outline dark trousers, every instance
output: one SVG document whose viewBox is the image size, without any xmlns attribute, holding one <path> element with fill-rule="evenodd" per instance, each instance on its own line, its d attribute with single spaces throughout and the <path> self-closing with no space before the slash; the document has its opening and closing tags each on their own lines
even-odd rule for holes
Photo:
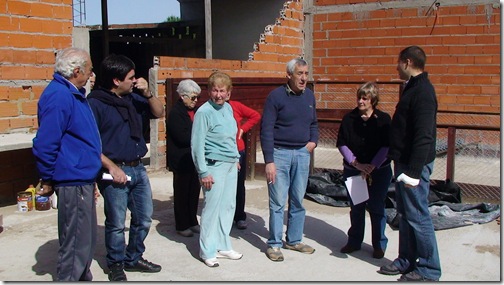
<svg viewBox="0 0 504 285">
<path fill-rule="evenodd" d="M 176 229 L 178 231 L 182 231 L 194 226 L 198 225 L 197 214 L 200 191 L 201 188 L 198 175 L 195 170 L 190 173 L 174 172 L 173 175 L 174 203 L 174 209 Z"/>
<path fill-rule="evenodd" d="M 239 161 L 240 165 L 240 170 L 238 173 L 237 185 L 236 204 L 234 219 L 235 222 L 242 220 L 246 220 L 245 205 L 245 189 L 246 167 L 246 155 L 245 151 L 240 151 L 240 157 Z"/>
<path fill-rule="evenodd" d="M 90 270 L 90 266 L 92 261 L 96 245 L 97 222 L 96 207 L 94 195 L 94 184 L 87 184 L 89 185 L 75 186 L 54 187 L 58 197 L 58 229 L 59 243 L 57 271 L 57 275 L 58 281 L 92 281 L 93 277 Z"/>
<path fill-rule="evenodd" d="M 392 170 L 390 164 L 374 170 L 371 174 L 371 185 L 368 186 L 369 199 L 357 205 L 352 204 L 350 196 L 347 197 L 351 203 L 350 218 L 351 222 L 351 226 L 348 232 L 348 243 L 355 248 L 360 248 L 364 238 L 365 228 L 365 215 L 366 209 L 369 213 L 371 223 L 372 245 L 374 249 L 381 249 L 385 251 L 388 243 L 388 239 L 385 235 L 386 222 L 385 203 L 389 185 L 390 186 L 392 175 Z M 360 175 L 361 171 L 352 169 L 344 168 L 343 174 L 345 179 L 351 176 Z"/>
</svg>

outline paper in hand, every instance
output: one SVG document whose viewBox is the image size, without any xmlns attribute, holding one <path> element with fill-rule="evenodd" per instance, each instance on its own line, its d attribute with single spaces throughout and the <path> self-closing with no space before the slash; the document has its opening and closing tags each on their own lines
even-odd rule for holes
<svg viewBox="0 0 504 285">
<path fill-rule="evenodd" d="M 361 176 L 363 175 L 359 175 L 355 176 L 352 176 L 347 178 L 345 182 L 348 191 L 352 201 L 353 205 L 357 205 L 368 200 L 369 198 L 368 188 L 366 180 Z"/>
<path fill-rule="evenodd" d="M 113 180 L 113 178 L 111 174 L 107 173 L 103 173 L 102 176 L 102 180 Z M 126 174 L 127 180 L 127 181 L 131 181 L 131 177 L 127 175 Z"/>
</svg>

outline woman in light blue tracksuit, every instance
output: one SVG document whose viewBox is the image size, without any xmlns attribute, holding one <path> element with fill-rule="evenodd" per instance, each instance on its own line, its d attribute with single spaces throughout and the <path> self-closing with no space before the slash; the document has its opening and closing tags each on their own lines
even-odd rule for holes
<svg viewBox="0 0 504 285">
<path fill-rule="evenodd" d="M 191 153 L 197 170 L 204 195 L 204 201 L 200 223 L 200 257 L 208 267 L 215 267 L 219 266 L 217 258 L 225 258 L 235 260 L 240 259 L 243 255 L 233 250 L 229 236 L 233 221 L 236 202 L 236 190 L 239 154 L 237 150 L 236 138 L 237 128 L 232 109 L 226 100 L 232 90 L 232 80 L 226 73 L 216 72 L 209 77 L 208 90 L 210 99 L 199 108 L 195 115 L 191 137 Z"/>
</svg>

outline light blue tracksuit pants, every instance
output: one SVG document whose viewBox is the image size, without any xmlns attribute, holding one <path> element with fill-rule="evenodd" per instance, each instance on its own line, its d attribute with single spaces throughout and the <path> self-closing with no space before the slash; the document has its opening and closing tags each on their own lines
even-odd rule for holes
<svg viewBox="0 0 504 285">
<path fill-rule="evenodd" d="M 204 201 L 200 223 L 200 257 L 203 259 L 208 259 L 216 257 L 217 251 L 223 250 L 225 251 L 232 250 L 232 247 L 229 235 L 231 230 L 235 211 L 236 199 L 237 171 L 237 162 L 227 162 L 217 161 L 212 165 L 208 165 L 208 170 L 215 182 L 210 190 L 203 187 Z"/>
</svg>

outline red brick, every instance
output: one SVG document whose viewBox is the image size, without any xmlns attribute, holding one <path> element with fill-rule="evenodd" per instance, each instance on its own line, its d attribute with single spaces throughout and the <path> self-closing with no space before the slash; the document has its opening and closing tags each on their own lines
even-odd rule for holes
<svg viewBox="0 0 504 285">
<path fill-rule="evenodd" d="M 72 6 L 68 5 L 64 6 L 54 6 L 53 9 L 53 16 L 54 18 L 67 20 L 72 18 Z"/>
<path fill-rule="evenodd" d="M 7 119 L 1 119 L 0 117 L 0 133 L 8 133 L 8 132 L 10 129 L 9 120 Z M 3 161 L 2 159 L 3 163 L 6 163 Z"/>
<path fill-rule="evenodd" d="M 500 95 L 500 87 L 498 86 L 481 86 L 481 94 L 486 95 Z"/>
<path fill-rule="evenodd" d="M 18 15 L 30 15 L 31 11 L 31 7 L 30 3 L 26 2 L 16 1 L 8 1 L 7 4 L 7 12 L 11 14 Z"/>
<path fill-rule="evenodd" d="M 24 115 L 36 115 L 37 113 L 37 101 L 30 101 L 26 102 L 22 102 L 21 105 L 21 113 Z"/>
<path fill-rule="evenodd" d="M 25 78 L 25 67 L 23 66 L 0 66 L 0 78 L 6 80 L 26 79 Z"/>
<path fill-rule="evenodd" d="M 28 36 L 25 34 L 10 34 L 9 37 L 9 46 L 13 47 L 14 48 L 29 48 L 33 47 L 33 41 L 34 37 Z"/>
<path fill-rule="evenodd" d="M 19 114 L 18 107 L 16 103 L 4 102 L 0 102 L 0 118 L 11 117 L 18 116 Z"/>
<path fill-rule="evenodd" d="M 33 18 L 20 18 L 19 21 L 19 26 L 20 31 L 31 33 L 35 33 L 42 32 L 42 28 L 43 24 L 44 23 L 49 20 L 44 20 Z"/>
<path fill-rule="evenodd" d="M 10 122 L 10 127 L 12 130 L 22 128 L 30 128 L 34 127 L 34 122 L 33 118 L 18 118 L 14 119 L 11 119 Z"/>
</svg>

